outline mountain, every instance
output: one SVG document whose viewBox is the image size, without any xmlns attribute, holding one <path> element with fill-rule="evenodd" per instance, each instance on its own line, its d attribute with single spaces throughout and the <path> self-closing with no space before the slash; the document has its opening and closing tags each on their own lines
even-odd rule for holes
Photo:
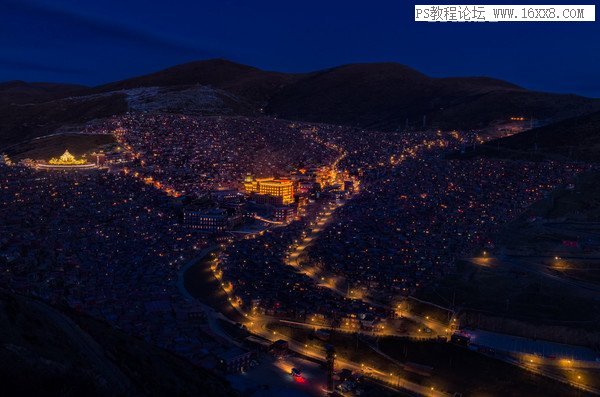
<svg viewBox="0 0 600 397">
<path fill-rule="evenodd" d="M 426 126 L 434 125 L 444 128 L 482 128 L 497 120 L 506 120 L 513 116 L 525 116 L 540 119 L 558 119 L 600 109 L 600 101 L 576 96 L 533 92 L 506 82 L 485 77 L 445 78 L 432 78 L 405 66 L 393 63 L 377 64 L 357 64 L 343 66 L 315 73 L 286 86 L 272 97 L 266 112 L 285 118 L 360 126 L 367 129 L 392 130 L 405 127 L 407 120 L 411 127 L 422 127 L 424 115 Z"/>
<path fill-rule="evenodd" d="M 66 315 L 55 308 L 36 300 L 0 290 L 0 379 L 3 395 L 85 396 L 160 396 L 164 395 L 229 396 L 236 395 L 227 382 L 215 375 L 169 353 L 114 329 L 102 322 L 74 313 Z"/>
<path fill-rule="evenodd" d="M 153 73 L 97 87 L 95 91 L 102 92 L 136 88 L 157 86 L 161 87 L 170 86 L 203 85 L 223 90 L 261 105 L 267 102 L 273 94 L 283 87 L 303 77 L 305 75 L 264 71 L 257 68 L 236 63 L 222 59 L 212 59 L 207 61 L 192 62 L 175 66 Z"/>
<path fill-rule="evenodd" d="M 578 160 L 586 160 L 597 161 L 600 157 L 600 111 L 567 119 L 545 126 L 526 131 L 507 137 L 491 141 L 486 145 L 493 149 L 498 148 L 529 153 L 546 154 L 565 156 Z"/>
<path fill-rule="evenodd" d="M 0 148 L 28 139 L 49 134 L 60 128 L 128 111 L 171 112 L 207 115 L 237 115 L 254 116 L 265 115 L 294 120 L 320 122 L 357 126 L 367 129 L 390 130 L 404 129 L 407 124 L 410 128 L 435 127 L 447 129 L 478 129 L 519 116 L 540 120 L 546 124 L 600 110 L 600 100 L 571 95 L 534 92 L 504 81 L 485 77 L 434 78 L 397 63 L 352 64 L 304 74 L 293 74 L 267 71 L 221 59 L 213 59 L 179 65 L 153 73 L 92 88 L 36 83 L 11 82 L 0 85 L 0 127 Z"/>
<path fill-rule="evenodd" d="M 513 116 L 525 116 L 545 120 L 557 120 L 600 109 L 600 101 L 579 96 L 534 92 L 504 81 L 485 77 L 443 78 L 432 78 L 404 65 L 392 63 L 351 64 L 325 70 L 301 74 L 289 74 L 266 71 L 220 59 L 214 59 L 175 66 L 158 72 L 97 87 L 95 92 L 104 92 L 145 87 L 165 87 L 201 85 L 228 92 L 267 114 L 287 119 L 359 126 L 368 129 L 395 130 L 406 125 L 407 118 L 411 127 L 422 127 L 424 115 L 426 126 L 434 125 L 445 128 L 483 128 L 495 121 L 508 119 Z"/>
<path fill-rule="evenodd" d="M 0 83 L 0 104 L 15 104 L 34 103 L 46 101 L 76 94 L 85 90 L 88 87 L 72 84 L 46 83 L 29 83 L 21 81 L 10 81 L 8 82 Z"/>
</svg>

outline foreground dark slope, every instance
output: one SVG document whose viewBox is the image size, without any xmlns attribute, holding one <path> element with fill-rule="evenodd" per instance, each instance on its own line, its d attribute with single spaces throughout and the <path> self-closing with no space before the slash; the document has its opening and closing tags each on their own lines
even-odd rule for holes
<svg viewBox="0 0 600 397">
<path fill-rule="evenodd" d="M 313 74 L 288 85 L 274 95 L 267 108 L 268 112 L 284 118 L 354 125 L 372 129 L 393 130 L 405 127 L 407 118 L 411 127 L 421 127 L 425 115 L 428 126 L 435 125 L 445 128 L 482 128 L 497 120 L 505 120 L 513 116 L 524 116 L 539 119 L 560 119 L 600 109 L 600 101 L 573 95 L 563 95 L 533 92 L 503 81 L 483 77 L 465 78 L 431 78 L 405 66 L 393 63 L 378 64 L 358 64 L 342 66 Z"/>
<path fill-rule="evenodd" d="M 598 161 L 600 157 L 600 112 L 593 113 L 568 119 L 546 126 L 530 130 L 504 138 L 491 141 L 486 145 L 492 150 L 498 148 L 529 153 L 552 154 L 568 157 L 577 160 Z"/>
<path fill-rule="evenodd" d="M 0 377 L 2 395 L 39 396 L 113 396 L 117 395 L 138 396 L 186 395 L 207 396 L 229 396 L 235 394 L 225 381 L 163 350 L 151 346 L 140 340 L 128 336 L 97 320 L 74 314 L 68 316 L 41 302 L 0 290 Z"/>
</svg>

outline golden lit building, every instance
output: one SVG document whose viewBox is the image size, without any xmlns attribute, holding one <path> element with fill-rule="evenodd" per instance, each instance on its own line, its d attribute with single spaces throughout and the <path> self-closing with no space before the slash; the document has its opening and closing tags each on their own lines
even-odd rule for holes
<svg viewBox="0 0 600 397">
<path fill-rule="evenodd" d="M 12 162 L 8 156 L 8 155 L 4 154 L 0 154 L 0 164 L 11 165 L 12 165 Z"/>
<path fill-rule="evenodd" d="M 322 166 L 315 170 L 315 179 L 318 184 L 323 188 L 323 187 L 331 185 L 335 183 L 337 178 L 337 172 L 334 168 L 326 166 Z"/>
<path fill-rule="evenodd" d="M 87 161 L 84 159 L 76 159 L 68 150 L 64 150 L 66 151 L 58 158 L 51 158 L 48 162 L 48 164 L 55 165 L 79 165 L 86 164 Z"/>
<path fill-rule="evenodd" d="M 258 196 L 267 196 L 275 198 L 274 203 L 286 205 L 294 202 L 294 185 L 293 181 L 288 179 L 266 178 L 254 178 L 251 176 L 247 176 L 243 182 L 245 191 L 248 194 L 254 194 Z"/>
<path fill-rule="evenodd" d="M 52 158 L 47 162 L 39 162 L 35 164 L 35 167 L 41 169 L 65 170 L 72 169 L 89 169 L 96 168 L 96 165 L 92 163 L 88 163 L 85 159 L 78 159 L 74 156 L 67 150 L 58 158 Z"/>
</svg>

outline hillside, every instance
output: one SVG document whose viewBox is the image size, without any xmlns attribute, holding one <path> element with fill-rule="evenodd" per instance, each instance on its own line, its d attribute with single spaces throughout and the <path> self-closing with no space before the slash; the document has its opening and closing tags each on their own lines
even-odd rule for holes
<svg viewBox="0 0 600 397">
<path fill-rule="evenodd" d="M 116 141 L 113 135 L 105 134 L 85 134 L 63 133 L 26 141 L 16 144 L 6 151 L 12 161 L 17 162 L 25 158 L 46 160 L 55 157 L 59 157 L 67 149 L 77 157 L 99 150 L 101 150 L 108 146 L 114 145 Z"/>
<path fill-rule="evenodd" d="M 0 290 L 0 381 L 2 385 L 3 395 L 86 396 L 111 396 L 118 395 L 141 396 L 180 395 L 228 396 L 236 395 L 225 381 L 208 372 L 195 367 L 188 362 L 113 329 L 99 321 L 73 314 L 73 319 L 53 308 L 38 301 Z"/>
<path fill-rule="evenodd" d="M 548 123 L 600 110 L 600 100 L 568 95 L 533 92 L 504 81 L 483 77 L 432 78 L 406 66 L 394 63 L 352 64 L 304 74 L 294 74 L 266 71 L 220 59 L 214 59 L 179 65 L 153 73 L 92 88 L 36 83 L 11 82 L 0 85 L 0 148 L 31 138 L 50 134 L 58 128 L 128 111 L 166 112 L 205 115 L 238 115 L 253 116 L 264 115 L 293 120 L 331 123 L 388 131 L 410 128 L 435 127 L 449 129 L 477 129 L 504 122 L 514 116 L 532 118 Z"/>
<path fill-rule="evenodd" d="M 0 105 L 11 104 L 20 104 L 41 102 L 64 97 L 70 95 L 75 95 L 85 90 L 88 87 L 72 84 L 46 83 L 29 83 L 21 81 L 9 81 L 0 84 Z"/>
<path fill-rule="evenodd" d="M 224 90 L 260 105 L 266 103 L 274 93 L 282 87 L 296 81 L 304 75 L 290 74 L 265 71 L 252 67 L 221 59 L 212 59 L 207 61 L 192 62 L 171 67 L 154 73 L 104 85 L 96 88 L 95 92 L 103 92 L 143 87 L 152 87 L 156 86 L 163 87 L 168 86 L 203 85 Z"/>
<path fill-rule="evenodd" d="M 283 88 L 270 101 L 267 112 L 284 118 L 354 125 L 369 129 L 392 130 L 405 127 L 407 119 L 411 128 L 422 128 L 424 115 L 427 127 L 434 125 L 445 128 L 482 128 L 497 120 L 506 120 L 513 116 L 525 116 L 540 119 L 559 119 L 600 109 L 600 101 L 576 96 L 533 92 L 503 81 L 482 77 L 466 78 L 432 78 L 402 65 L 390 63 L 386 64 L 359 64 L 342 66 L 313 74 Z"/>
<path fill-rule="evenodd" d="M 124 94 L 111 94 L 105 95 L 77 98 L 67 98 L 40 103 L 20 104 L 0 105 L 0 149 L 35 137 L 48 135 L 54 132 L 59 127 L 81 123 L 91 120 L 125 112 L 128 109 Z"/>
<path fill-rule="evenodd" d="M 263 109 L 266 114 L 288 119 L 351 125 L 372 129 L 393 130 L 404 127 L 408 118 L 409 127 L 420 128 L 426 115 L 426 126 L 434 125 L 446 128 L 482 128 L 494 121 L 506 120 L 513 116 L 524 116 L 544 120 L 558 120 L 600 109 L 600 101 L 573 95 L 562 95 L 529 91 L 508 82 L 485 77 L 432 78 L 406 66 L 395 63 L 352 64 L 304 74 L 290 74 L 270 72 L 220 59 L 214 59 L 175 66 L 158 72 L 98 87 L 93 91 L 101 92 L 144 87 L 164 87 L 202 85 L 228 92 Z"/>
<path fill-rule="evenodd" d="M 492 141 L 486 145 L 492 148 L 498 148 L 529 153 L 550 154 L 565 156 L 578 160 L 585 160 L 598 161 L 600 153 L 600 111 L 589 114 L 560 121 L 556 123 Z"/>
</svg>

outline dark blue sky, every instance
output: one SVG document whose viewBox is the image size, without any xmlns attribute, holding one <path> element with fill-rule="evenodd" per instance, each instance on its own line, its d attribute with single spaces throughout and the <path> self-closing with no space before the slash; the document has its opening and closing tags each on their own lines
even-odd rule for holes
<svg viewBox="0 0 600 397">
<path fill-rule="evenodd" d="M 143 74 L 188 61 L 217 57 L 221 57 L 269 70 L 292 71 L 309 71 L 352 62 L 394 61 L 408 65 L 432 76 L 486 75 L 507 80 L 532 89 L 579 94 L 600 97 L 600 22 L 574 23 L 448 24 L 414 23 L 413 7 L 416 0 L 409 1 L 265 0 L 160 1 L 144 0 L 0 0 L 0 81 L 11 80 L 72 82 L 93 85 Z M 572 4 L 599 4 L 589 0 L 579 0 Z M 417 3 L 466 3 L 430 0 Z M 557 4 L 571 4 L 563 0 Z M 535 1 L 518 2 L 530 4 Z"/>
</svg>

